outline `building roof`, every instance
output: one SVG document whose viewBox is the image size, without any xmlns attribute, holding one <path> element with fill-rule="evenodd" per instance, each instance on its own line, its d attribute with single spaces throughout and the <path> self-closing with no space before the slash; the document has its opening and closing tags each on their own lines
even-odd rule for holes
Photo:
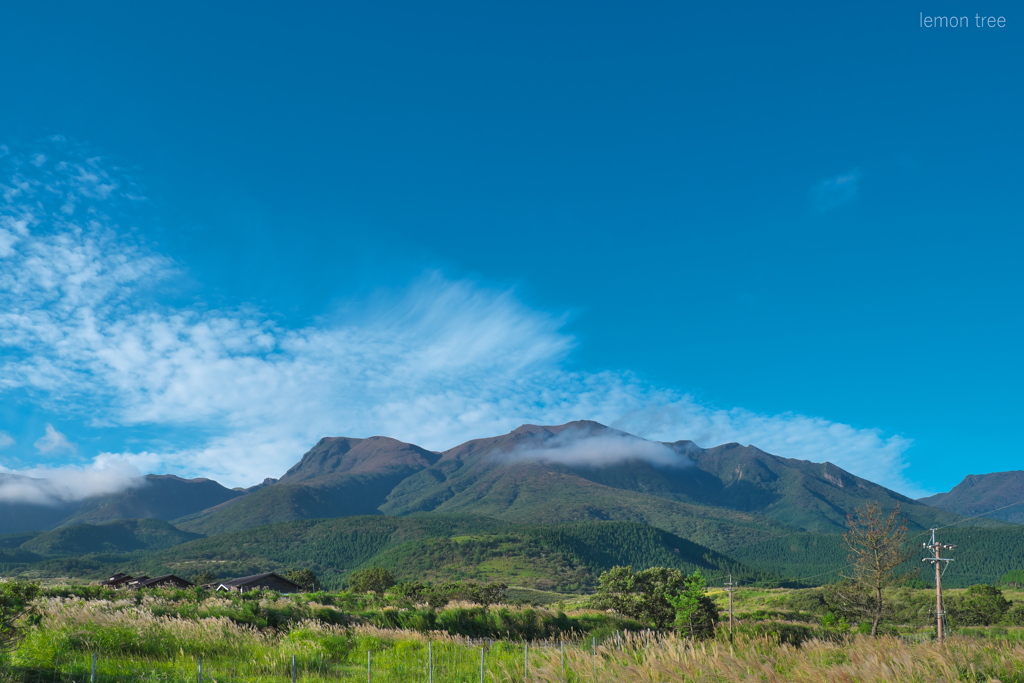
<svg viewBox="0 0 1024 683">
<path fill-rule="evenodd" d="M 189 586 L 195 585 L 192 582 L 172 574 L 152 578 L 142 579 L 135 582 L 136 587 L 150 587 L 159 585 L 165 583 L 173 583 L 186 584 Z"/>
<path fill-rule="evenodd" d="M 135 580 L 133 576 L 121 573 L 116 573 L 108 579 L 100 582 L 103 585 L 107 585 L 109 586 L 123 584 Z"/>
</svg>

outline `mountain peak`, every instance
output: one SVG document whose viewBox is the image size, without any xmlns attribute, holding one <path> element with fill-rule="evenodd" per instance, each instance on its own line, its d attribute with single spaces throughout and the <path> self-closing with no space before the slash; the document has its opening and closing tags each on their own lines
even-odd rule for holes
<svg viewBox="0 0 1024 683">
<path fill-rule="evenodd" d="M 976 475 L 968 475 L 950 491 L 919 499 L 920 502 L 963 515 L 975 516 L 980 515 L 1011 522 L 1019 523 L 1024 522 L 1024 472 L 1020 470 Z"/>
<path fill-rule="evenodd" d="M 279 479 L 279 484 L 290 484 L 339 475 L 358 475 L 377 474 L 400 470 L 416 471 L 428 467 L 438 460 L 440 454 L 388 437 L 375 436 L 364 439 L 343 437 L 324 437 Z"/>
</svg>

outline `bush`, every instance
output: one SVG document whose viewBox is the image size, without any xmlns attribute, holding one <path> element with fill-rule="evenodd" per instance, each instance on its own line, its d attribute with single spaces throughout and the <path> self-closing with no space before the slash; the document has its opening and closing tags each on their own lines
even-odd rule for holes
<svg viewBox="0 0 1024 683">
<path fill-rule="evenodd" d="M 21 640 L 24 634 L 22 621 L 32 613 L 35 601 L 39 593 L 39 585 L 30 583 L 17 581 L 5 581 L 0 584 L 0 652 L 13 650 Z"/>
<path fill-rule="evenodd" d="M 1013 604 L 1003 617 L 1003 623 L 1014 626 L 1024 626 L 1024 604 Z"/>
<path fill-rule="evenodd" d="M 986 626 L 994 624 L 1000 621 L 1010 608 L 1011 604 L 996 586 L 979 584 L 968 588 L 964 594 L 950 598 L 947 607 L 951 619 L 956 625 L 967 626 Z"/>
<path fill-rule="evenodd" d="M 349 580 L 350 587 L 354 592 L 361 593 L 367 593 L 371 592 L 381 595 L 390 588 L 396 584 L 396 580 L 390 571 L 379 567 L 373 567 L 364 570 L 358 571 L 352 574 Z"/>
</svg>

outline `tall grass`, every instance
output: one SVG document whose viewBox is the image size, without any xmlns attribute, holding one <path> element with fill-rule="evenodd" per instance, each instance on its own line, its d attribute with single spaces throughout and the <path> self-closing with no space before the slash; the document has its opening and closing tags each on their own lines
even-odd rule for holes
<svg viewBox="0 0 1024 683">
<path fill-rule="evenodd" d="M 989 644 L 959 637 L 941 645 L 934 643 L 912 644 L 895 637 L 871 638 L 859 635 L 846 644 L 812 640 L 799 647 L 779 644 L 768 638 L 738 640 L 731 646 L 725 639 L 695 645 L 674 637 L 628 635 L 621 640 L 610 639 L 592 649 L 589 643 L 574 643 L 563 648 L 552 642 L 531 644 L 527 657 L 524 643 L 501 642 L 477 644 L 449 637 L 427 639 L 420 633 L 359 633 L 342 652 L 334 652 L 318 636 L 333 634 L 333 626 L 325 632 L 303 628 L 300 637 L 288 637 L 264 652 L 250 652 L 248 658 L 212 657 L 203 661 L 203 680 L 221 682 L 290 681 L 291 653 L 295 655 L 297 679 L 306 683 L 367 680 L 367 650 L 372 655 L 373 681 L 380 683 L 428 681 L 428 646 L 433 654 L 433 680 L 442 683 L 477 683 L 482 651 L 487 683 L 637 682 L 642 683 L 718 683 L 763 681 L 769 683 L 922 683 L 961 681 L 975 683 L 1024 683 L 1024 646 L 1014 643 Z M 98 680 L 137 683 L 145 681 L 188 682 L 199 680 L 199 660 L 185 657 L 118 656 L 108 653 L 99 659 Z M 45 669 L 17 665 L 0 676 L 4 682 L 87 681 L 91 658 L 85 653 L 72 653 Z"/>
<path fill-rule="evenodd" d="M 324 606 L 270 595 L 258 600 L 210 598 L 194 606 L 152 596 L 124 594 L 89 600 L 72 597 L 49 597 L 41 607 L 39 623 L 31 629 L 21 647 L 5 661 L 0 676 L 1 683 L 82 683 L 89 679 L 93 653 L 97 653 L 98 683 L 198 682 L 201 663 L 204 683 L 290 682 L 294 657 L 296 678 L 304 683 L 367 680 L 368 654 L 375 683 L 427 683 L 431 665 L 436 683 L 478 683 L 482 656 L 487 683 L 602 683 L 607 682 L 692 683 L 765 681 L 769 683 L 918 682 L 1024 683 L 1024 648 L 1019 629 L 1005 629 L 998 640 L 971 634 L 956 637 L 941 645 L 929 641 L 917 643 L 894 637 L 837 636 L 832 639 L 789 640 L 771 634 L 739 633 L 731 645 L 722 633 L 717 640 L 697 643 L 650 631 L 618 633 L 605 637 L 560 634 L 540 640 L 471 639 L 442 632 L 389 628 L 368 624 L 329 623 L 309 616 Z M 279 626 L 240 622 L 234 610 L 245 608 L 259 613 L 296 616 Z M 536 620 L 536 611 L 504 607 L 504 618 L 516 623 Z"/>
</svg>

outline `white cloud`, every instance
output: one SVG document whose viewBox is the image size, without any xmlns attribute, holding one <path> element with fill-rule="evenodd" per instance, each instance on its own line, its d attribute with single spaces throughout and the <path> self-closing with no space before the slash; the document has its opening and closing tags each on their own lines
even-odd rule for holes
<svg viewBox="0 0 1024 683">
<path fill-rule="evenodd" d="M 8 432 L 0 430 L 0 450 L 13 446 L 17 442 Z"/>
<path fill-rule="evenodd" d="M 78 501 L 91 496 L 114 493 L 130 488 L 145 485 L 146 481 L 135 468 L 126 462 L 97 463 L 83 467 L 66 466 L 53 468 L 39 467 L 16 471 L 0 466 L 0 501 L 10 503 L 29 503 L 49 505 Z"/>
<path fill-rule="evenodd" d="M 701 404 L 689 396 L 641 382 L 627 373 L 578 373 L 565 370 L 562 363 L 575 342 L 560 330 L 559 318 L 526 307 L 511 294 L 432 274 L 363 315 L 287 330 L 256 309 L 171 308 L 158 303 L 153 286 L 179 276 L 176 264 L 142 244 L 110 218 L 141 196 L 131 179 L 105 169 L 98 159 L 60 161 L 53 151 L 39 168 L 12 154 L 0 159 L 10 167 L 0 181 L 0 228 L 13 236 L 0 270 L 0 346 L 12 351 L 0 355 L 0 391 L 23 389 L 49 410 L 91 417 L 98 426 L 156 425 L 179 429 L 182 435 L 211 434 L 198 448 L 105 454 L 95 463 L 118 462 L 146 471 L 171 471 L 190 476 L 209 476 L 229 485 L 247 485 L 282 473 L 322 435 L 387 435 L 439 450 L 469 439 L 506 432 L 523 423 L 556 424 L 578 419 L 596 420 L 648 438 L 672 441 L 689 437 L 705 446 L 736 439 L 784 456 L 831 462 L 906 493 L 916 493 L 901 473 L 908 440 L 802 415 L 762 415 Z"/>
<path fill-rule="evenodd" d="M 45 424 L 45 435 L 34 442 L 34 446 L 39 453 L 44 455 L 59 454 L 68 454 L 77 452 L 77 447 L 72 443 L 68 439 L 64 434 L 56 430 L 50 423 Z"/>
<path fill-rule="evenodd" d="M 571 427 L 539 442 L 532 442 L 502 456 L 509 461 L 537 461 L 574 466 L 600 467 L 640 460 L 660 467 L 686 467 L 692 465 L 692 461 L 680 455 L 664 444 L 639 438 L 625 433 L 595 431 L 589 428 Z"/>
<path fill-rule="evenodd" d="M 812 190 L 812 198 L 815 206 L 818 210 L 823 212 L 832 210 L 855 200 L 859 195 L 859 187 L 861 175 L 860 171 L 856 169 L 846 173 L 820 181 Z"/>
</svg>

